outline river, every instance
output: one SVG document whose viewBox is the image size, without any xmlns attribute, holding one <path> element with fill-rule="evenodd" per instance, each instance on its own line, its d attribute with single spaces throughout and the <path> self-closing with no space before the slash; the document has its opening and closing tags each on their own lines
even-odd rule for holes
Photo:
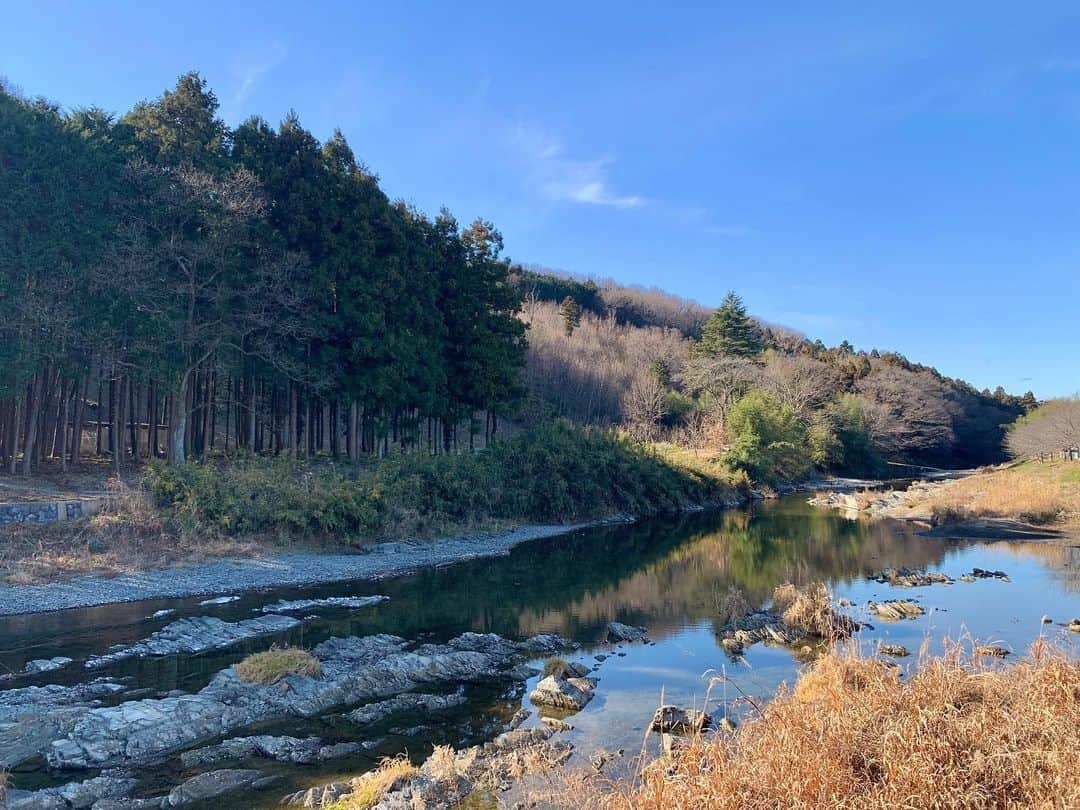
<svg viewBox="0 0 1080 810">
<path fill-rule="evenodd" d="M 836 597 L 855 603 L 848 612 L 875 625 L 861 634 L 868 646 L 882 639 L 907 646 L 915 654 L 899 663 L 910 668 L 924 642 L 936 652 L 945 638 L 972 637 L 1009 648 L 1019 656 L 1039 634 L 1077 640 L 1057 624 L 1041 624 L 1044 614 L 1063 622 L 1080 615 L 1080 549 L 1057 544 L 944 541 L 920 537 L 912 527 L 889 521 L 855 520 L 807 506 L 799 495 L 737 509 L 599 528 L 520 545 L 507 556 L 464 563 L 386 580 L 256 592 L 224 605 L 198 606 L 199 599 L 163 600 L 0 618 L 0 671 L 18 672 L 28 660 L 63 655 L 76 661 L 60 671 L 19 679 L 17 685 L 70 684 L 101 675 L 126 676 L 129 689 L 113 701 L 152 696 L 172 690 L 197 691 L 217 672 L 250 653 L 282 642 L 310 647 L 328 637 L 390 633 L 416 640 L 445 641 L 465 631 L 492 632 L 514 639 L 554 631 L 582 644 L 568 659 L 598 667 L 596 698 L 568 721 L 575 727 L 564 736 L 576 746 L 571 765 L 585 765 L 596 749 L 625 749 L 629 758 L 641 751 L 651 713 L 660 701 L 701 707 L 710 675 L 725 672 L 732 685 L 714 689 L 712 706 L 741 692 L 763 701 L 803 666 L 787 649 L 757 644 L 741 660 L 728 655 L 719 644 L 718 602 L 733 586 L 742 590 L 754 606 L 764 606 L 778 583 L 825 581 Z M 261 770 L 283 776 L 275 789 L 229 801 L 236 806 L 276 806 L 282 794 L 372 768 L 379 758 L 404 752 L 420 762 L 437 742 L 459 747 L 482 742 L 502 731 L 540 676 L 509 687 L 469 686 L 463 707 L 436 715 L 395 715 L 373 726 L 359 727 L 340 715 L 262 724 L 255 733 L 317 735 L 328 741 L 376 740 L 365 753 L 311 766 L 256 763 Z M 180 617 L 211 615 L 235 622 L 273 600 L 383 594 L 389 601 L 358 609 L 320 609 L 298 629 L 210 655 L 131 659 L 88 673 L 81 662 L 113 645 L 135 642 Z M 904 590 L 866 579 L 868 574 L 887 566 L 942 571 L 957 582 Z M 927 611 L 919 619 L 890 623 L 878 621 L 865 610 L 868 600 L 915 598 Z M 140 773 L 140 795 L 164 792 L 190 774 L 174 756 Z M 93 773 L 50 774 L 39 759 L 20 764 L 11 775 L 16 787 L 31 789 L 85 778 Z M 646 626 L 652 643 L 609 645 L 605 640 L 608 621 Z M 1009 579 L 958 580 L 974 568 L 1005 570 Z M 177 611 L 166 618 L 147 618 L 163 608 Z M 728 711 L 738 716 L 746 706 L 733 701 Z"/>
</svg>

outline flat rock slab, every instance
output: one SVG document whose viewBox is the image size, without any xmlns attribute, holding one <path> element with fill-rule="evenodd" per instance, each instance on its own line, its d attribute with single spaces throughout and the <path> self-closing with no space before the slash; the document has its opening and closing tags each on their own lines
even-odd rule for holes
<svg viewBox="0 0 1080 810">
<path fill-rule="evenodd" d="M 184 752 L 180 757 L 184 767 L 191 768 L 256 757 L 271 759 L 284 763 L 311 764 L 357 753 L 363 749 L 362 744 L 349 742 L 326 746 L 319 737 L 300 738 L 285 736 L 260 735 L 226 740 L 218 745 Z"/>
<path fill-rule="evenodd" d="M 58 656 L 50 659 L 37 659 L 27 662 L 24 668 L 23 672 L 29 674 L 34 674 L 43 672 L 54 671 L 72 663 L 73 659 L 62 656 Z"/>
<path fill-rule="evenodd" d="M 385 700 L 365 705 L 345 715 L 350 720 L 361 725 L 371 725 L 393 714 L 409 711 L 421 711 L 428 712 L 446 710 L 463 704 L 467 701 L 462 693 L 454 693 L 446 695 L 439 695 L 416 693 L 408 693 Z"/>
<path fill-rule="evenodd" d="M 236 622 L 228 622 L 215 617 L 203 617 L 185 618 L 173 622 L 145 639 L 127 647 L 121 645 L 102 655 L 89 657 L 84 664 L 87 669 L 99 668 L 127 658 L 184 654 L 197 654 L 219 649 L 223 649 L 253 638 L 286 632 L 302 625 L 301 620 L 274 614 Z"/>
<path fill-rule="evenodd" d="M 177 807 L 198 803 L 243 789 L 263 789 L 276 781 L 277 777 L 266 777 L 260 771 L 244 769 L 223 769 L 200 774 L 175 787 L 168 795 L 166 806 Z"/>
<path fill-rule="evenodd" d="M 63 769 L 95 768 L 142 762 L 258 722 L 293 717 L 314 717 L 368 700 L 411 692 L 432 684 L 457 685 L 468 682 L 486 683 L 516 678 L 516 669 L 522 660 L 552 653 L 571 644 L 556 636 L 546 635 L 515 643 L 492 634 L 465 633 L 445 644 L 412 645 L 403 638 L 387 635 L 328 639 L 311 650 L 322 666 L 318 678 L 292 674 L 273 686 L 242 682 L 232 667 L 219 672 L 201 692 L 162 698 L 130 701 L 115 706 L 84 709 L 71 728 L 52 741 L 46 757 L 51 767 Z"/>
<path fill-rule="evenodd" d="M 303 611 L 320 608 L 336 608 L 357 609 L 372 606 L 389 600 L 389 597 L 382 595 L 374 595 L 361 597 L 331 597 L 320 599 L 292 600 L 280 600 L 258 609 L 264 613 L 286 613 Z"/>
<path fill-rule="evenodd" d="M 884 620 L 891 621 L 896 621 L 904 619 L 913 619 L 923 615 L 925 611 L 921 606 L 911 600 L 887 600 L 882 602 L 869 602 L 868 607 L 875 615 Z"/>
<path fill-rule="evenodd" d="M 77 810 L 84 810 L 91 807 L 101 800 L 114 800 L 128 797 L 136 785 L 138 780 L 128 777 L 115 777 L 99 776 L 94 778 L 53 788 L 46 788 L 35 791 L 11 790 L 7 792 L 7 810 L 63 810 L 68 807 Z"/>
</svg>

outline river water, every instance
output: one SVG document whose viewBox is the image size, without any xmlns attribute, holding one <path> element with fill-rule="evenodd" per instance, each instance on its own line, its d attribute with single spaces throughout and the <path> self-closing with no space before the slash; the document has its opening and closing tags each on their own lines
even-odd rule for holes
<svg viewBox="0 0 1080 810">
<path fill-rule="evenodd" d="M 1059 622 L 1080 616 L 1080 548 L 1047 543 L 962 542 L 923 538 L 909 526 L 889 521 L 856 520 L 807 506 L 801 497 L 793 496 L 740 509 L 594 529 L 522 545 L 505 557 L 475 561 L 386 580 L 249 593 L 226 605 L 198 607 L 199 599 L 161 600 L 44 614 L 0 618 L 0 671 L 20 671 L 27 660 L 63 655 L 76 661 L 61 671 L 19 680 L 18 685 L 77 682 L 101 675 L 129 676 L 131 688 L 120 699 L 146 697 L 171 690 L 198 691 L 212 675 L 250 653 L 281 642 L 309 647 L 330 636 L 390 633 L 417 640 L 443 641 L 465 631 L 492 632 L 515 639 L 555 631 L 583 645 L 570 659 L 596 666 L 599 683 L 594 701 L 568 720 L 575 726 L 566 736 L 578 752 L 571 764 L 585 764 L 597 748 L 640 753 L 652 711 L 661 701 L 701 707 L 711 674 L 725 673 L 731 684 L 714 688 L 710 707 L 741 692 L 763 701 L 804 666 L 788 649 L 757 644 L 738 661 L 719 646 L 718 602 L 732 587 L 740 588 L 754 606 L 766 606 L 775 585 L 824 581 L 836 596 L 855 603 L 847 612 L 875 626 L 861 634 L 868 647 L 882 639 L 905 645 L 915 654 L 900 665 L 912 667 L 922 644 L 939 651 L 943 638 L 971 637 L 1008 648 L 1019 656 L 1038 635 L 1061 637 L 1076 648 L 1078 639 L 1056 624 L 1041 624 L 1044 614 Z M 364 754 L 316 766 L 287 766 L 260 761 L 251 765 L 283 776 L 280 788 L 230 801 L 237 806 L 275 805 L 284 793 L 369 769 L 382 757 L 404 752 L 421 762 L 434 744 L 471 745 L 493 738 L 527 701 L 536 677 L 511 689 L 470 687 L 466 706 L 437 716 L 395 716 L 373 727 L 358 728 L 340 715 L 262 725 L 251 733 L 319 735 L 329 742 L 378 739 L 378 745 Z M 286 636 L 260 639 L 220 654 L 128 660 L 88 674 L 81 661 L 115 644 L 135 642 L 181 616 L 213 615 L 234 622 L 273 600 L 384 593 L 390 601 L 357 610 L 317 610 L 318 616 Z M 887 566 L 942 571 L 958 582 L 906 590 L 868 580 L 868 574 Z M 877 621 L 865 610 L 868 599 L 915 598 L 927 611 L 919 619 L 889 623 Z M 32 788 L 86 778 L 92 774 L 52 774 L 33 761 L 12 773 L 16 787 Z M 174 757 L 143 774 L 143 790 L 163 792 L 189 775 Z M 653 643 L 609 645 L 605 640 L 608 621 L 645 626 Z M 976 568 L 1005 570 L 1010 582 L 987 578 L 964 584 L 958 577 Z M 164 607 L 177 610 L 165 619 L 146 618 Z M 738 716 L 740 703 L 727 710 Z"/>
</svg>

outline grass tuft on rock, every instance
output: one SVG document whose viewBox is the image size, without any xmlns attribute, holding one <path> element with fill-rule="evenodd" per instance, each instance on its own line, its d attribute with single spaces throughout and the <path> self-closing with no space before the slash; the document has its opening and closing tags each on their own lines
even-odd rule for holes
<svg viewBox="0 0 1080 810">
<path fill-rule="evenodd" d="M 353 781 L 353 792 L 324 808 L 324 810 L 368 810 L 378 804 L 386 794 L 418 774 L 419 770 L 402 756 L 396 758 L 383 760 L 377 769 L 366 774 Z"/>
<path fill-rule="evenodd" d="M 858 629 L 858 624 L 849 617 L 839 612 L 834 608 L 831 595 L 824 583 L 813 583 L 801 588 L 789 583 L 777 587 L 774 591 L 773 598 L 774 609 L 781 614 L 785 623 L 818 637 L 833 640 L 846 638 Z"/>
<path fill-rule="evenodd" d="M 322 673 L 319 661 L 306 650 L 292 647 L 273 647 L 269 650 L 250 655 L 235 665 L 234 669 L 241 681 L 266 685 L 277 683 L 288 675 L 301 675 L 309 677 L 317 677 Z"/>
</svg>

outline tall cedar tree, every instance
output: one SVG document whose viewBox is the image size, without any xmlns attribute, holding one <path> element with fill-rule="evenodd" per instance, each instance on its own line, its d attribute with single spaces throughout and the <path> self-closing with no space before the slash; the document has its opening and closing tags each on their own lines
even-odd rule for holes
<svg viewBox="0 0 1080 810">
<path fill-rule="evenodd" d="M 752 357 L 757 355 L 764 349 L 761 333 L 755 322 L 748 316 L 746 308 L 741 298 L 733 292 L 728 292 L 719 308 L 711 314 L 702 329 L 702 335 L 696 349 L 700 354 L 711 357 L 726 355 L 738 357 Z"/>
</svg>

